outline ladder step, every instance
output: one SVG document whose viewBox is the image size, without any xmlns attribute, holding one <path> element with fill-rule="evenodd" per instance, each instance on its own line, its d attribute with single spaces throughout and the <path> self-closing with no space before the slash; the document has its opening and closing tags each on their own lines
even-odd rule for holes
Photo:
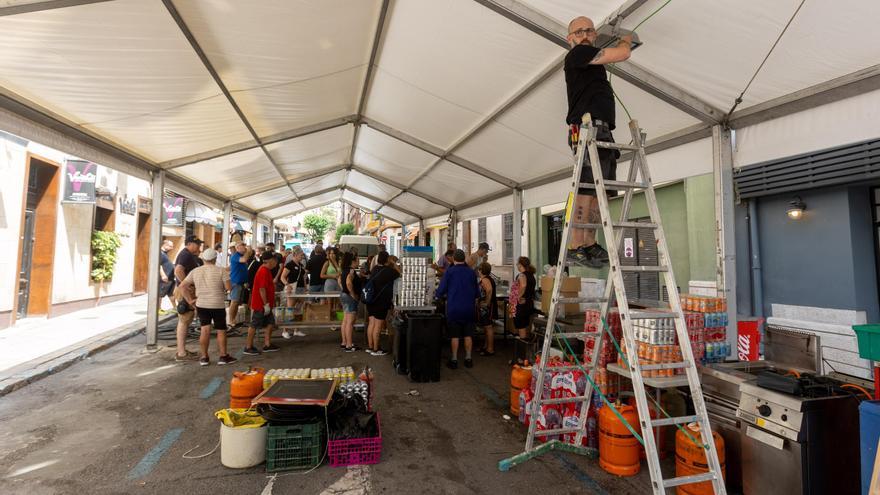
<svg viewBox="0 0 880 495">
<path fill-rule="evenodd" d="M 675 363 L 670 363 L 648 364 L 639 366 L 640 370 L 644 371 L 647 370 L 670 369 L 683 369 L 689 366 L 689 362 L 673 362 Z"/>
<path fill-rule="evenodd" d="M 570 427 L 568 428 L 563 428 L 553 429 L 547 430 L 535 431 L 535 437 L 551 436 L 570 433 L 575 433 L 581 430 L 576 427 Z"/>
<path fill-rule="evenodd" d="M 557 303 L 564 304 L 592 303 L 603 303 L 607 300 L 603 298 L 577 297 L 561 297 L 557 299 Z"/>
<path fill-rule="evenodd" d="M 638 182 L 615 181 L 607 180 L 603 182 L 607 190 L 616 190 L 639 189 L 646 189 L 650 186 L 648 183 Z M 597 185 L 590 183 L 579 183 L 579 188 L 590 189 L 595 189 Z"/>
<path fill-rule="evenodd" d="M 590 397 L 580 396 L 575 397 L 563 398 L 541 399 L 537 401 L 540 405 L 545 405 L 562 404 L 587 401 Z"/>
<path fill-rule="evenodd" d="M 650 426 L 652 427 L 672 425 L 685 424 L 698 421 L 699 417 L 693 414 L 692 416 L 674 417 L 655 420 L 650 420 Z"/>
<path fill-rule="evenodd" d="M 585 363 L 580 366 L 574 365 L 552 366 L 545 369 L 544 372 L 555 372 L 570 371 L 579 370 L 583 369 L 589 371 L 593 366 Z"/>
<path fill-rule="evenodd" d="M 668 267 L 663 265 L 657 266 L 649 266 L 643 265 L 629 266 L 621 265 L 619 267 L 620 271 L 625 272 L 668 272 Z"/>
<path fill-rule="evenodd" d="M 621 150 L 634 152 L 639 150 L 639 147 L 633 145 L 617 143 L 600 141 L 596 141 L 596 145 L 600 148 Z"/>
<path fill-rule="evenodd" d="M 641 319 L 654 319 L 671 318 L 675 318 L 676 314 L 672 312 L 654 311 L 649 311 L 629 310 L 629 317 L 634 320 Z"/>
<path fill-rule="evenodd" d="M 584 337 L 586 334 L 582 331 L 578 332 L 554 332 L 552 337 L 558 337 L 567 339 L 571 338 L 575 339 Z M 596 335 L 597 333 L 592 334 Z"/>
<path fill-rule="evenodd" d="M 612 226 L 615 228 L 631 228 L 658 229 L 659 225 L 655 223 L 641 222 L 612 222 Z M 570 224 L 572 228 L 591 229 L 599 229 L 603 228 L 603 224 L 591 223 L 573 223 Z"/>
<path fill-rule="evenodd" d="M 701 473 L 701 474 L 679 477 L 666 480 L 663 480 L 663 484 L 664 488 L 669 488 L 683 485 L 699 483 L 716 479 L 716 474 L 712 472 Z"/>
</svg>

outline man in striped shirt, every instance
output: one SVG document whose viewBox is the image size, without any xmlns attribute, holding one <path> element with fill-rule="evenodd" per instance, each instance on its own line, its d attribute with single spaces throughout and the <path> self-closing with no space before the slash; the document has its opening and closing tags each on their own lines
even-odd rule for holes
<svg viewBox="0 0 880 495">
<path fill-rule="evenodd" d="M 235 363 L 236 359 L 228 354 L 226 334 L 227 329 L 225 303 L 227 293 L 231 288 L 230 276 L 228 271 L 216 264 L 217 253 L 214 249 L 208 248 L 201 253 L 200 258 L 204 261 L 204 265 L 194 269 L 188 274 L 181 285 L 182 292 L 191 306 L 195 307 L 201 324 L 200 345 L 200 366 L 206 366 L 210 364 L 208 352 L 212 322 L 214 328 L 217 332 L 217 340 L 219 352 L 218 365 L 225 365 Z M 187 289 L 194 285 L 195 293 Z"/>
</svg>

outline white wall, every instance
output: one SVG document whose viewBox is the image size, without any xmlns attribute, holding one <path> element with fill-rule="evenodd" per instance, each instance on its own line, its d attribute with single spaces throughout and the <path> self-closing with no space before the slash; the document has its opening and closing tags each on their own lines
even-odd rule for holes
<svg viewBox="0 0 880 495">
<path fill-rule="evenodd" d="M 0 312 L 11 311 L 18 292 L 18 262 L 19 244 L 25 177 L 24 178 L 26 148 L 12 140 L 0 136 L 0 175 L 3 179 L 0 183 L 0 249 L 5 255 L 0 257 L 0 295 Z"/>
</svg>

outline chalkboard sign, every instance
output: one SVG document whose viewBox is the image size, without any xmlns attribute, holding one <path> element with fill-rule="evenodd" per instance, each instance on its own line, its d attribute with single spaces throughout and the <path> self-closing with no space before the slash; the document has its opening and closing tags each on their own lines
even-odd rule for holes
<svg viewBox="0 0 880 495">
<path fill-rule="evenodd" d="M 307 405 L 328 406 L 336 386 L 336 380 L 317 379 L 311 380 L 280 379 L 253 400 L 253 404 Z"/>
</svg>

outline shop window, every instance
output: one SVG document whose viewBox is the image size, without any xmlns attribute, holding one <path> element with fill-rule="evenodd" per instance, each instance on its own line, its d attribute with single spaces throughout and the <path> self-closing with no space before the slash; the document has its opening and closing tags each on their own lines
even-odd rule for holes
<svg viewBox="0 0 880 495">
<path fill-rule="evenodd" d="M 485 217 L 478 219 L 478 243 L 487 242 L 486 237 L 487 239 L 487 229 L 486 224 L 487 220 Z"/>
<path fill-rule="evenodd" d="M 101 207 L 95 207 L 94 226 L 93 224 L 94 230 L 107 231 L 115 231 L 115 210 L 106 209 Z"/>
<path fill-rule="evenodd" d="M 507 265 L 513 265 L 513 213 L 509 213 L 502 216 L 503 232 L 502 259 L 502 264 Z"/>
</svg>

